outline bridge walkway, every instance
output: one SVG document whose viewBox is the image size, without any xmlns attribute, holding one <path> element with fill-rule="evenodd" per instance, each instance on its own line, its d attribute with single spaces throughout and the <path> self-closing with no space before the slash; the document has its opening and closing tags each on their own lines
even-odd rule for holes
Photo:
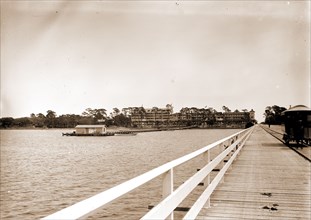
<svg viewBox="0 0 311 220">
<path fill-rule="evenodd" d="M 256 126 L 237 159 L 233 162 L 232 167 L 227 172 L 223 183 L 218 186 L 212 195 L 210 208 L 204 207 L 201 211 L 197 219 L 293 219 L 311 219 L 311 164 L 293 151 L 266 132 L 260 126 Z"/>
</svg>

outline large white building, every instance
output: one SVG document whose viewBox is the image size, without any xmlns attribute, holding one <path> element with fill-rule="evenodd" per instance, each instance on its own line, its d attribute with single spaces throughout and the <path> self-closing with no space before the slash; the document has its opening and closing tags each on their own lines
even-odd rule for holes
<svg viewBox="0 0 311 220">
<path fill-rule="evenodd" d="M 133 125 L 142 126 L 153 126 L 173 124 L 189 124 L 190 123 L 198 125 L 203 123 L 210 122 L 214 120 L 217 123 L 241 124 L 245 124 L 250 121 L 255 123 L 255 113 L 253 110 L 249 111 L 243 111 L 241 112 L 237 110 L 233 112 L 215 112 L 211 113 L 205 109 L 191 108 L 184 108 L 178 113 L 173 113 L 172 106 L 168 106 L 165 108 L 160 108 L 156 107 L 150 108 L 136 107 L 130 108 L 131 121 Z"/>
</svg>

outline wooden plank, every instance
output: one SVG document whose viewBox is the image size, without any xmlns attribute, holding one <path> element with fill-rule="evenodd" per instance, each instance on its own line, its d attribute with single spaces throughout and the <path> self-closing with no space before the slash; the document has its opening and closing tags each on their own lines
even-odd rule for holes
<svg viewBox="0 0 311 220">
<path fill-rule="evenodd" d="M 258 126 L 254 131 L 241 152 L 238 158 L 232 165 L 232 169 L 228 171 L 225 178 L 225 182 L 220 185 L 211 196 L 211 208 L 203 208 L 197 219 L 311 219 L 311 167 L 309 162 L 303 159 L 290 149 L 284 146 Z"/>
<path fill-rule="evenodd" d="M 163 219 L 167 217 L 197 186 L 201 181 L 205 179 L 210 172 L 220 163 L 221 163 L 228 153 L 230 153 L 233 148 L 238 144 L 243 142 L 243 138 L 249 135 L 250 130 L 241 137 L 232 145 L 222 152 L 213 160 L 201 169 L 196 174 L 191 177 L 174 191 L 170 196 L 168 196 L 155 207 L 140 219 Z M 210 195 L 222 178 L 224 174 L 234 159 L 238 152 L 237 150 L 234 155 L 230 159 L 230 160 L 220 171 L 215 178 L 207 188 Z M 203 207 L 208 198 L 203 200 L 201 207 Z M 195 212 L 199 213 L 201 208 L 195 208 Z M 187 214 L 193 212 L 193 207 L 198 207 L 194 205 Z"/>
<path fill-rule="evenodd" d="M 223 208 L 227 206 L 233 207 L 237 207 L 256 208 L 260 207 L 262 208 L 267 205 L 267 203 L 263 201 L 233 201 L 225 200 L 227 201 L 221 200 L 212 200 L 213 204 L 212 207 L 216 207 L 215 206 Z M 297 205 L 286 203 L 281 202 L 275 203 L 276 202 L 272 202 L 268 204 L 269 207 L 276 207 L 278 208 L 291 207 L 291 211 L 309 211 L 309 204 L 302 204 Z"/>
<path fill-rule="evenodd" d="M 250 135 L 251 132 L 247 134 L 245 138 L 242 142 L 241 144 L 228 161 L 217 175 L 213 181 L 211 183 L 205 190 L 198 199 L 193 205 L 193 206 L 190 210 L 184 217 L 183 219 L 192 219 L 197 216 L 204 205 L 204 202 L 207 201 L 206 207 L 207 205 L 209 208 L 209 204 L 208 199 L 209 199 L 211 194 L 217 186 L 229 168 L 232 163 L 235 159 L 244 145 L 246 140 L 247 140 Z M 229 148 L 224 151 L 226 151 L 230 149 L 232 147 L 229 147 Z"/>
</svg>

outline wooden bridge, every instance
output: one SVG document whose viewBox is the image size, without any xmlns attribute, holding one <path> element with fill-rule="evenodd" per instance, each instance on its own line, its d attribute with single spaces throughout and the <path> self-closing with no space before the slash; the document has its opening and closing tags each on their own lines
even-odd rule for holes
<svg viewBox="0 0 311 220">
<path fill-rule="evenodd" d="M 273 137 L 258 125 L 251 128 L 237 133 L 207 146 L 199 150 L 170 162 L 117 186 L 48 216 L 43 219 L 83 219 L 106 206 L 107 204 L 152 180 L 159 177 L 163 178 L 163 199 L 141 218 L 146 219 L 174 219 L 174 212 L 185 198 L 199 185 L 203 182 L 205 188 L 197 200 L 187 209 L 183 219 L 311 219 L 311 171 L 311 163 Z M 199 156 L 205 159 L 207 164 L 180 186 L 174 189 L 174 169 L 182 164 Z M 223 148 L 217 155 L 211 158 L 211 150 L 217 148 Z"/>
</svg>

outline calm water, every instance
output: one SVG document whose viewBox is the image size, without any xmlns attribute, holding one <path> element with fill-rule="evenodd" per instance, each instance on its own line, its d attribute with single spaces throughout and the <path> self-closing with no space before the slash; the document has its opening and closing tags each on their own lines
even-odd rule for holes
<svg viewBox="0 0 311 220">
<path fill-rule="evenodd" d="M 103 191 L 160 165 L 194 151 L 228 135 L 238 132 L 238 130 L 216 130 L 187 130 L 140 133 L 136 136 L 88 137 L 62 137 L 61 133 L 66 130 L 1 130 L 1 197 L 0 202 L 1 214 L 0 219 L 38 219 Z M 161 179 L 159 178 L 111 204 L 90 218 L 96 219 L 106 217 L 110 219 L 137 219 L 147 212 L 148 205 L 156 205 L 161 197 Z M 183 165 L 174 172 L 176 176 L 175 185 L 180 184 L 200 166 L 201 161 L 199 160 Z"/>
</svg>

